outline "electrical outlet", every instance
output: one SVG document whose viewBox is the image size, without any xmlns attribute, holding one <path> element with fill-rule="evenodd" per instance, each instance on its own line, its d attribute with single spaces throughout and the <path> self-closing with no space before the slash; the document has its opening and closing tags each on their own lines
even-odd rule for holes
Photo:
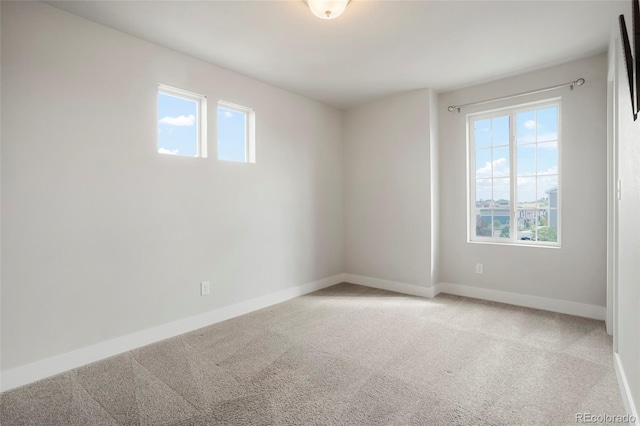
<svg viewBox="0 0 640 426">
<path fill-rule="evenodd" d="M 210 294 L 210 283 L 207 281 L 200 283 L 201 292 L 201 296 L 205 296 Z"/>
<path fill-rule="evenodd" d="M 483 274 L 483 264 L 479 263 L 477 263 L 476 266 L 476 273 L 479 274 Z"/>
</svg>

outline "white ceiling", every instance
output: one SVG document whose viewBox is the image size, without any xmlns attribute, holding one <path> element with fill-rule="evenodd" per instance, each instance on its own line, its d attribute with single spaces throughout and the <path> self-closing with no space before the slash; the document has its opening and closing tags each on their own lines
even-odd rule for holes
<svg viewBox="0 0 640 426">
<path fill-rule="evenodd" d="M 625 1 L 612 0 L 600 1 L 388 1 L 352 0 L 342 17 L 332 20 L 321 20 L 312 15 L 303 0 L 273 1 L 52 1 L 48 4 L 132 35 L 182 52 L 265 82 L 344 109 L 391 93 L 427 87 L 440 91 L 461 87 L 563 62 L 606 50 L 609 38 L 617 17 L 627 5 Z"/>
</svg>

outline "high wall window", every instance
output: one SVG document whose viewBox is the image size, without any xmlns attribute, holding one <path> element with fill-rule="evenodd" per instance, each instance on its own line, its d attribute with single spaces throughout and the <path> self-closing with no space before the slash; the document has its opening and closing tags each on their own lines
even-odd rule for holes
<svg viewBox="0 0 640 426">
<path fill-rule="evenodd" d="M 521 106 L 468 116 L 469 158 L 469 241 L 484 242 L 559 246 L 560 242 L 560 115 L 560 100 Z"/>
<path fill-rule="evenodd" d="M 218 159 L 226 161 L 255 163 L 255 112 L 253 109 L 223 101 L 219 101 L 217 112 L 217 127 Z"/>
<path fill-rule="evenodd" d="M 162 85 L 158 85 L 158 153 L 194 157 L 206 157 L 206 97 L 201 95 Z"/>
</svg>

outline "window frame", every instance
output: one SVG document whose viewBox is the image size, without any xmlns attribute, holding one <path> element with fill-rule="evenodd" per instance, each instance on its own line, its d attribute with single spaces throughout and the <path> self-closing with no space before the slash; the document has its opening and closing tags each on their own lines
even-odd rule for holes
<svg viewBox="0 0 640 426">
<path fill-rule="evenodd" d="M 562 97 L 557 97 L 537 101 L 470 113 L 466 115 L 467 134 L 467 243 L 493 244 L 512 246 L 540 247 L 549 248 L 561 248 L 562 222 L 562 122 Z M 556 209 L 557 223 L 556 232 L 558 241 L 554 242 L 523 240 L 517 239 L 517 214 L 518 210 L 517 187 L 518 176 L 517 165 L 517 128 L 516 116 L 520 113 L 548 108 L 557 107 L 557 205 Z M 509 178 L 510 190 L 509 222 L 510 238 L 476 236 L 476 155 L 474 123 L 477 121 L 505 116 L 509 117 Z M 543 175 L 538 174 L 536 156 L 536 179 Z M 535 144 L 544 143 L 537 140 L 537 129 Z"/>
<path fill-rule="evenodd" d="M 157 94 L 156 111 L 157 111 L 159 100 L 159 95 L 161 94 L 195 102 L 196 106 L 196 155 L 192 156 L 186 155 L 172 155 L 177 157 L 198 158 L 207 158 L 207 96 L 162 84 L 158 84 Z M 157 133 L 156 138 L 156 150 L 158 149 L 157 145 L 159 140 L 159 136 Z"/>
<path fill-rule="evenodd" d="M 228 160 L 220 159 L 219 152 L 219 146 L 220 142 L 219 135 L 220 123 L 216 122 L 216 133 L 217 151 L 216 156 L 218 161 L 222 161 L 236 163 L 256 163 L 256 142 L 255 109 L 219 99 L 217 103 L 216 117 L 218 117 L 217 113 L 220 108 L 231 111 L 244 114 L 245 118 L 245 132 L 244 151 L 245 155 L 243 161 Z"/>
</svg>

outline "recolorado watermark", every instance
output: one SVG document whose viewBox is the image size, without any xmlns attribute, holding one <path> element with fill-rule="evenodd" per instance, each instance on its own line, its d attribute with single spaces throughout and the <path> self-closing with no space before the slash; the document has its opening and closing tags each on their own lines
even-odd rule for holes
<svg viewBox="0 0 640 426">
<path fill-rule="evenodd" d="M 576 413 L 576 417 L 575 422 L 588 424 L 603 423 L 612 424 L 616 423 L 625 424 L 634 424 L 636 421 L 636 417 L 632 415 L 627 414 L 621 415 L 599 414 L 585 413 Z"/>
</svg>

